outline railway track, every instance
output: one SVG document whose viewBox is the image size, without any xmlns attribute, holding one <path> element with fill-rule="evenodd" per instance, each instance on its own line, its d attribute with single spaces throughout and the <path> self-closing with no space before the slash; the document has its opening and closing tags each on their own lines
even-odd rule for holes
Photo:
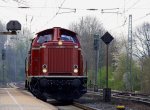
<svg viewBox="0 0 150 110">
<path fill-rule="evenodd" d="M 150 97 L 146 97 L 148 98 L 141 96 L 134 96 L 131 94 L 112 94 L 112 98 L 120 99 L 127 100 L 131 101 L 145 104 L 150 106 Z"/>
<path fill-rule="evenodd" d="M 97 108 L 91 107 L 81 104 L 77 102 L 73 102 L 73 106 L 75 106 L 84 110 L 97 110 Z"/>
<path fill-rule="evenodd" d="M 70 104 L 62 103 L 59 102 L 53 99 L 47 99 L 47 103 L 53 105 L 57 108 L 59 109 L 57 110 L 97 110 L 97 108 L 93 108 L 85 105 L 83 104 L 77 103 L 79 102 L 74 102 Z M 25 86 L 24 85 L 23 83 L 17 83 L 11 82 L 13 83 L 7 83 L 7 87 L 12 88 L 21 89 Z"/>
<path fill-rule="evenodd" d="M 118 91 L 112 91 L 112 98 L 113 102 L 115 100 L 119 102 L 120 101 L 128 102 L 133 101 L 131 102 L 141 103 L 149 106 L 150 104 L 150 99 L 149 95 L 144 94 L 140 94 L 130 93 Z M 93 108 L 97 106 L 92 107 L 88 105 L 90 104 L 86 104 L 86 100 L 83 104 L 79 102 L 75 102 L 71 104 L 66 104 L 60 103 L 54 100 L 50 99 L 51 100 L 47 100 L 47 103 L 51 104 L 57 107 L 58 109 L 59 110 L 71 110 L 69 109 L 74 110 L 97 110 L 97 108 Z M 88 91 L 86 95 L 87 96 L 90 98 L 93 96 L 96 97 L 101 97 L 102 100 L 103 94 L 102 90 L 97 91 L 99 92 Z M 18 84 L 15 84 L 13 83 L 8 85 L 11 86 L 13 88 L 18 88 L 20 89 L 19 85 L 20 86 L 21 85 L 21 87 L 22 89 L 22 84 Z M 92 102 L 94 101 L 90 102 L 90 103 L 94 103 Z M 115 106 L 114 104 L 113 106 Z"/>
<path fill-rule="evenodd" d="M 79 103 L 75 102 L 74 103 L 70 105 L 66 105 L 56 106 L 58 109 L 59 110 L 97 110 L 97 108 L 95 108 L 89 107 Z"/>
<path fill-rule="evenodd" d="M 48 103 L 53 105 L 57 107 L 58 109 L 59 110 L 97 110 L 97 108 L 94 108 L 83 104 L 79 104 L 81 103 L 74 101 L 76 102 L 70 103 L 65 103 L 59 102 L 54 99 L 48 99 L 47 102 Z"/>
<path fill-rule="evenodd" d="M 112 90 L 111 93 L 112 91 L 111 96 L 111 98 L 114 99 L 125 100 L 135 102 L 141 103 L 146 105 L 150 106 L 150 95 L 148 94 L 142 94 L 129 92 L 115 91 Z M 91 95 L 89 94 L 93 95 L 100 96 L 102 97 L 103 96 L 103 92 L 101 88 L 98 92 L 88 91 L 87 95 L 88 94 Z"/>
</svg>

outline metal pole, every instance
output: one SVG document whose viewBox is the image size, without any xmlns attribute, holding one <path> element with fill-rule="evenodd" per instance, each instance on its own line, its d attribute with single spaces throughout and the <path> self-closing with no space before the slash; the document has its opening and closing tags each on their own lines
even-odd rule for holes
<svg viewBox="0 0 150 110">
<path fill-rule="evenodd" d="M 111 88 L 108 88 L 108 51 L 109 45 L 106 45 L 106 88 L 103 89 L 103 97 L 105 102 L 110 102 L 111 100 Z"/>
<path fill-rule="evenodd" d="M 127 57 L 128 61 L 126 62 L 128 62 L 127 66 L 128 68 L 127 69 L 129 70 L 127 70 L 129 73 L 130 79 L 129 77 L 130 85 L 130 91 L 133 91 L 133 84 L 132 79 L 133 81 L 132 73 L 133 75 L 132 70 L 132 15 L 129 15 L 129 21 L 128 34 L 128 54 L 127 52 L 128 56 L 127 55 L 128 59 Z"/>
<path fill-rule="evenodd" d="M 16 82 L 16 58 L 15 57 L 17 56 L 14 56 L 14 64 L 15 68 L 13 69 L 15 69 L 14 78 L 14 82 Z"/>
<path fill-rule="evenodd" d="M 106 45 L 106 49 L 107 47 L 106 52 L 106 88 L 108 88 L 108 49 L 109 45 Z"/>
<path fill-rule="evenodd" d="M 100 49 L 99 54 L 99 67 L 100 73 L 99 71 L 100 76 L 99 74 L 100 80 L 100 89 L 102 89 L 102 77 L 101 79 L 102 73 L 102 62 L 103 60 L 102 55 L 103 57 L 102 52 L 102 41 L 100 41 L 100 47 L 99 51 Z"/>
<path fill-rule="evenodd" d="M 107 102 L 111 101 L 111 88 L 108 88 L 108 53 L 109 43 L 114 39 L 107 31 L 101 38 L 104 42 L 106 45 L 106 88 L 103 89 L 103 98 L 105 102 Z"/>
<path fill-rule="evenodd" d="M 94 39 L 95 45 L 94 43 L 96 52 L 95 55 L 96 53 L 95 58 L 95 73 L 94 80 L 95 78 L 94 91 L 97 92 L 98 92 L 98 86 L 97 82 L 98 70 L 99 56 L 99 35 L 94 35 Z"/>
<path fill-rule="evenodd" d="M 15 66 L 14 70 L 15 68 L 14 78 L 14 82 L 16 82 L 16 78 L 17 70 L 16 66 L 17 60 L 16 58 L 17 54 L 16 55 L 17 51 L 17 49 L 14 54 L 14 68 Z M 15 47 L 15 46 L 14 45 L 14 47 Z"/>
<path fill-rule="evenodd" d="M 96 52 L 96 60 L 95 58 L 96 62 L 95 60 L 96 64 L 95 75 L 95 82 L 94 91 L 97 92 L 98 90 L 97 78 L 98 74 L 98 69 L 99 57 L 99 49 L 97 49 Z"/>
<path fill-rule="evenodd" d="M 3 86 L 5 84 L 4 73 L 4 59 L 3 62 Z"/>
<path fill-rule="evenodd" d="M 99 48 L 96 52 L 96 68 L 95 81 L 95 85 L 97 85 L 97 81 L 98 69 L 99 57 Z"/>
<path fill-rule="evenodd" d="M 141 66 L 141 76 L 140 74 L 141 78 L 141 93 L 143 89 L 143 82 L 142 84 L 143 80 L 143 57 L 142 55 Z"/>
<path fill-rule="evenodd" d="M 16 82 L 16 74 L 17 70 L 16 66 L 17 60 L 16 62 L 17 58 L 16 60 L 17 53 L 16 55 L 17 51 L 15 48 L 16 47 L 17 49 L 16 42 L 17 41 L 14 41 L 14 42 L 13 46 L 15 50 L 14 53 L 13 58 L 14 56 L 13 62 L 14 60 L 14 82 Z M 17 36 L 16 39 L 14 39 L 17 40 Z"/>
<path fill-rule="evenodd" d="M 87 60 L 86 62 L 86 75 L 87 77 L 88 65 Z"/>
</svg>

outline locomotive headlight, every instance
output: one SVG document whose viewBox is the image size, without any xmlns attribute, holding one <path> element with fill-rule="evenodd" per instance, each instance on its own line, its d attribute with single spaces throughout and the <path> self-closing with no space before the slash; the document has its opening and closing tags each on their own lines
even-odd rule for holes
<svg viewBox="0 0 150 110">
<path fill-rule="evenodd" d="M 46 67 L 45 69 L 44 67 L 42 71 L 44 72 L 42 73 L 44 73 L 48 72 L 47 71 Z"/>
<path fill-rule="evenodd" d="M 58 45 L 62 45 L 63 43 L 60 39 L 58 42 Z"/>
<path fill-rule="evenodd" d="M 74 73 L 78 73 L 78 69 L 76 67 L 74 70 Z"/>
<path fill-rule="evenodd" d="M 78 65 L 74 65 L 74 70 L 73 68 L 74 73 L 78 73 Z"/>
<path fill-rule="evenodd" d="M 45 63 L 42 67 L 42 71 L 43 73 L 47 73 L 47 65 Z"/>
</svg>

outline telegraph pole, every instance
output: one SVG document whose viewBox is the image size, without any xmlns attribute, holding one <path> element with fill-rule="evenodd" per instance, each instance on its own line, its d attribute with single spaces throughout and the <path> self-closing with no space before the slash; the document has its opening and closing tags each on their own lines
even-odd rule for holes
<svg viewBox="0 0 150 110">
<path fill-rule="evenodd" d="M 102 75 L 102 62 L 104 57 L 102 57 L 103 55 L 102 45 L 102 41 L 100 39 L 100 48 L 99 55 L 100 53 L 99 58 L 99 65 L 100 71 L 99 72 L 100 76 L 99 74 L 100 80 L 100 89 L 102 89 L 102 77 L 101 79 Z"/>
<path fill-rule="evenodd" d="M 98 92 L 98 86 L 97 81 L 98 71 L 99 57 L 99 35 L 95 34 L 94 37 L 94 50 L 96 51 L 95 64 L 96 65 L 95 68 L 96 66 L 95 71 L 95 75 L 94 80 L 95 78 L 94 91 L 97 92 Z"/>
<path fill-rule="evenodd" d="M 130 84 L 130 91 L 134 90 L 133 89 L 132 78 L 132 15 L 129 15 L 129 19 L 128 30 L 128 39 L 127 52 L 127 71 L 128 77 Z"/>
</svg>

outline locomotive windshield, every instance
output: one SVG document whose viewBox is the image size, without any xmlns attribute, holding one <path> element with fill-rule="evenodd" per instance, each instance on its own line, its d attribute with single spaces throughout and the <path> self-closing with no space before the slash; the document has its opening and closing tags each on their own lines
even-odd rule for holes
<svg viewBox="0 0 150 110">
<path fill-rule="evenodd" d="M 76 37 L 67 35 L 63 35 L 62 33 L 61 38 L 61 40 L 66 41 L 70 41 L 74 43 L 77 43 L 77 41 Z"/>
<path fill-rule="evenodd" d="M 42 43 L 47 42 L 52 40 L 52 35 L 50 34 L 46 35 L 40 36 L 39 37 L 37 41 L 37 43 Z"/>
</svg>

